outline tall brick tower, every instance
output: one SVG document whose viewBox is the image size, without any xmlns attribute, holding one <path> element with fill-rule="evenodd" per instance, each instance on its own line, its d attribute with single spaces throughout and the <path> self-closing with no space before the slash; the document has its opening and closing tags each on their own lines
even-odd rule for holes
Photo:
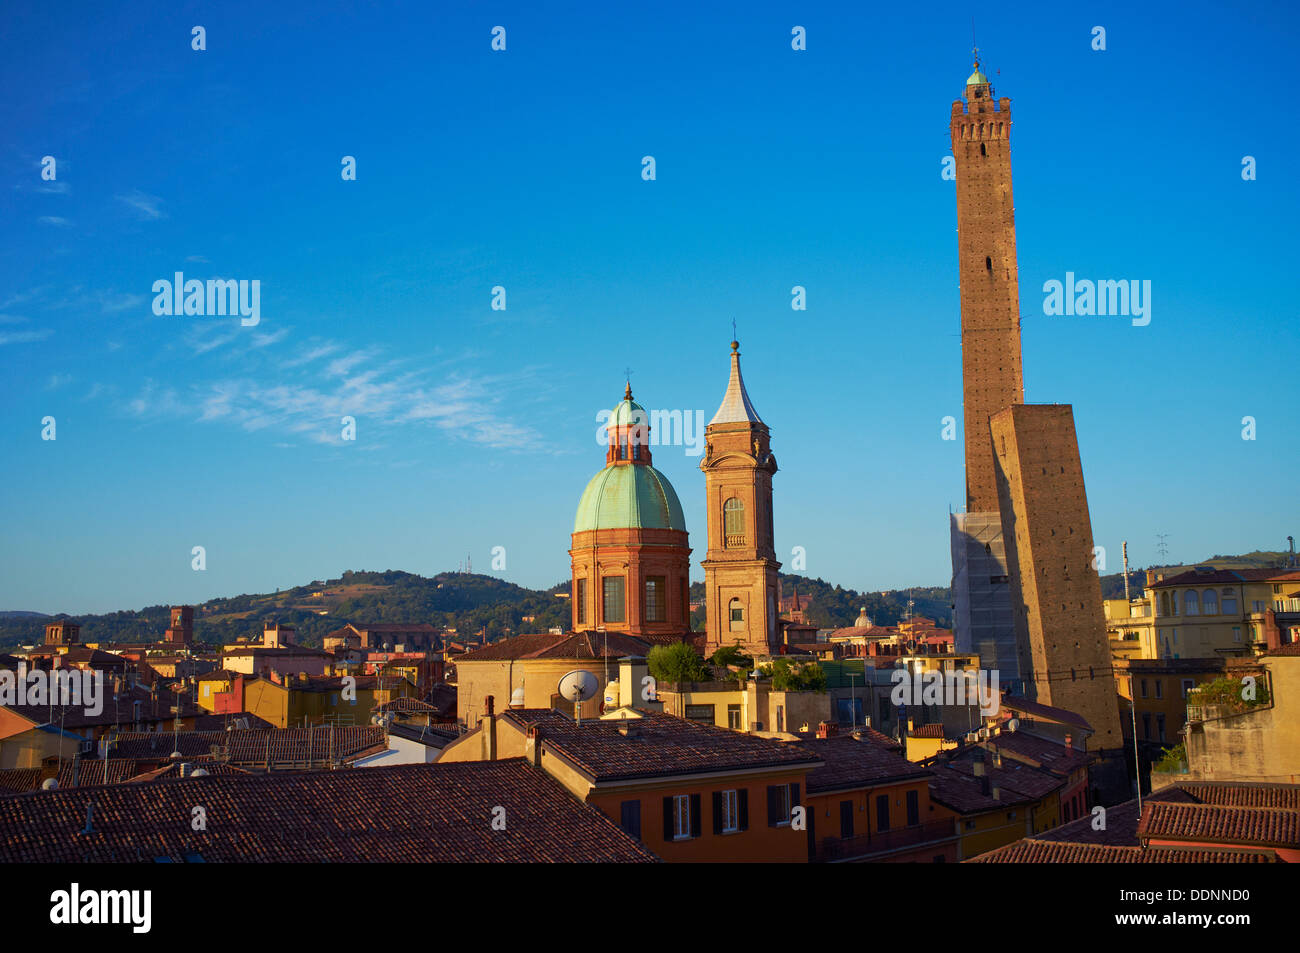
<svg viewBox="0 0 1300 953">
<path fill-rule="evenodd" d="M 1010 582 L 1004 548 L 989 424 L 992 415 L 1023 400 L 1017 265 L 1010 151 L 1011 108 L 1007 96 L 998 100 L 976 57 L 973 71 L 966 81 L 965 98 L 951 103 L 950 131 L 956 174 L 966 488 L 965 510 L 951 516 L 955 642 L 958 650 L 979 653 L 983 667 L 999 670 L 1002 684 L 1018 692 L 1026 690 L 1011 608 Z"/>
<path fill-rule="evenodd" d="M 1079 714 L 1094 728 L 1086 746 L 1091 750 L 1120 748 L 1122 739 L 1098 573 L 1094 565 L 1094 542 L 1071 405 L 1014 405 L 996 414 L 990 423 L 1009 572 L 1013 582 L 1013 615 L 1023 670 L 1028 672 L 1037 701 Z"/>
<path fill-rule="evenodd" d="M 188 645 L 193 642 L 193 614 L 194 610 L 192 606 L 176 606 L 171 608 L 171 626 L 165 631 L 164 642 Z"/>
<path fill-rule="evenodd" d="M 975 59 L 974 71 L 966 82 L 966 99 L 952 103 L 950 125 L 951 143 L 955 161 L 959 255 L 967 512 L 995 512 L 998 500 L 988 419 L 1004 408 L 1024 402 L 1018 299 L 1018 282 L 1010 149 L 1011 108 L 1007 96 L 993 102 L 993 89 Z"/>
<path fill-rule="evenodd" d="M 777 603 L 779 562 L 775 558 L 772 506 L 772 476 L 779 469 L 770 448 L 770 432 L 755 411 L 745 389 L 741 373 L 738 341 L 732 341 L 730 380 L 720 408 L 706 428 L 706 453 L 699 466 L 706 476 L 708 543 L 706 559 L 702 563 L 705 573 L 707 642 L 710 651 L 739 642 L 745 652 L 756 657 L 775 654 L 779 641 L 778 607 Z"/>
</svg>

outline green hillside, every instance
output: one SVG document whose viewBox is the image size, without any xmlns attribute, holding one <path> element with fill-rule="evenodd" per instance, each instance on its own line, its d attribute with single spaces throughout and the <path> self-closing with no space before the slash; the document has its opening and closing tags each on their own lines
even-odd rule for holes
<svg viewBox="0 0 1300 953">
<path fill-rule="evenodd" d="M 195 629 L 198 640 L 218 645 L 261 632 L 264 622 L 278 621 L 296 625 L 302 643 L 318 646 L 325 635 L 347 623 L 428 623 L 441 628 L 456 628 L 462 637 L 472 637 L 485 628 L 490 640 L 522 632 L 544 632 L 553 627 L 568 627 L 570 613 L 567 581 L 546 590 L 530 590 L 491 576 L 453 572 L 442 573 L 431 578 L 392 570 L 345 572 L 339 579 L 312 582 L 289 590 L 216 599 L 196 607 Z M 805 610 L 810 622 L 825 629 L 852 625 L 862 606 L 877 625 L 893 625 L 906 616 L 910 597 L 913 614 L 933 618 L 940 627 L 952 626 L 951 593 L 947 587 L 918 587 L 908 590 L 862 592 L 804 576 L 780 574 L 783 592 L 787 597 L 797 591 L 807 602 Z M 138 610 L 77 617 L 43 615 L 21 611 L 0 612 L 0 650 L 42 641 L 45 623 L 55 618 L 70 618 L 81 623 L 83 641 L 150 641 L 160 639 L 169 622 L 169 606 L 159 605 Z M 1195 564 L 1152 567 L 1169 575 L 1207 563 L 1222 568 L 1272 568 L 1286 565 L 1289 553 L 1259 551 L 1237 556 L 1214 556 Z M 1122 573 L 1101 576 L 1102 593 L 1105 598 L 1123 597 Z M 1133 569 L 1129 577 L 1134 594 L 1141 592 L 1145 570 Z M 703 583 L 690 586 L 692 602 L 704 599 Z M 692 614 L 693 629 L 704 629 L 703 609 Z"/>
</svg>

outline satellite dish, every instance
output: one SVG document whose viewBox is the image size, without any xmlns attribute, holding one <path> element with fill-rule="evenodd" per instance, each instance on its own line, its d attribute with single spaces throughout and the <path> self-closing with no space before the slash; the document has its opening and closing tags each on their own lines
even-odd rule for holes
<svg viewBox="0 0 1300 953">
<path fill-rule="evenodd" d="M 513 691 L 510 698 L 510 703 L 511 707 L 525 707 L 525 692 L 522 686 Z"/>
<path fill-rule="evenodd" d="M 41 786 L 42 790 L 48 791 L 57 790 L 58 786 L 57 780 L 52 777 L 44 780 Z"/>
<path fill-rule="evenodd" d="M 191 777 L 204 777 L 209 776 L 209 772 L 206 769 L 200 768 L 192 771 Z"/>
<path fill-rule="evenodd" d="M 567 700 L 576 703 L 586 701 L 594 697 L 600 688 L 597 678 L 590 671 L 579 669 L 565 674 L 560 680 L 558 686 L 558 693 Z"/>
<path fill-rule="evenodd" d="M 1019 719 L 1015 718 L 1011 718 L 1006 724 L 1006 730 L 1009 732 L 1014 732 L 1018 730 L 1019 724 Z"/>
</svg>

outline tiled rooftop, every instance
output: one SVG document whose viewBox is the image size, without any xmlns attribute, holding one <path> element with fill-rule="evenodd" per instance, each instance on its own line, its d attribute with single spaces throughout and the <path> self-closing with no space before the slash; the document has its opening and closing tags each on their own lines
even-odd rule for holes
<svg viewBox="0 0 1300 953">
<path fill-rule="evenodd" d="M 509 710 L 501 716 L 522 727 L 537 723 L 543 733 L 543 750 L 561 757 L 595 781 L 607 781 L 770 767 L 813 767 L 819 764 L 819 757 L 800 744 L 765 739 L 656 712 L 645 712 L 641 718 L 622 720 L 584 719 L 579 726 L 569 715 L 548 709 Z M 622 727 L 632 732 L 625 737 Z"/>
<path fill-rule="evenodd" d="M 0 770 L 0 796 L 26 792 L 38 788 L 41 783 L 41 776 L 42 772 L 40 768 L 14 768 Z"/>
<path fill-rule="evenodd" d="M 968 863 L 1189 863 L 1209 864 L 1230 863 L 1264 863 L 1277 861 L 1275 855 L 1262 851 L 1159 848 L 1144 849 L 1140 847 L 1055 842 L 1032 838 L 1021 840 L 970 859 Z"/>
<path fill-rule="evenodd" d="M 88 714 L 84 705 L 9 705 L 4 707 L 38 724 L 52 723 L 66 730 L 74 730 L 87 727 L 132 724 L 135 720 L 136 703 L 139 703 L 140 721 L 155 723 L 174 720 L 173 705 L 180 705 L 182 717 L 193 717 L 205 714 L 204 710 L 186 698 L 167 690 L 161 690 L 153 694 L 140 687 L 125 689 L 115 694 L 107 683 L 101 696 L 102 710 L 97 716 Z"/>
<path fill-rule="evenodd" d="M 387 746 L 380 726 L 319 726 L 308 729 L 261 729 L 191 732 L 130 732 L 117 735 L 110 753 L 113 758 L 129 758 L 156 763 L 166 759 L 176 750 L 185 759 L 214 757 L 213 745 L 220 749 L 219 759 L 239 764 L 256 765 L 269 761 L 274 765 L 290 766 L 308 761 L 318 763 L 337 759 L 345 762 L 375 750 L 384 750 Z"/>
<path fill-rule="evenodd" d="M 631 637 L 621 633 L 578 632 L 561 635 L 551 634 L 524 634 L 501 640 L 471 651 L 457 658 L 456 662 L 496 661 L 547 658 L 597 659 L 647 655 L 652 645 L 650 641 Z"/>
<path fill-rule="evenodd" d="M 1035 736 L 1023 731 L 1010 732 L 1005 729 L 982 743 L 1008 753 L 1003 762 L 1013 756 L 1019 760 L 1026 761 L 1064 777 L 1096 760 L 1096 756 L 1083 749 L 1081 744 L 1068 748 L 1063 744 Z"/>
<path fill-rule="evenodd" d="M 1054 721 L 1073 725 L 1091 731 L 1091 727 L 1083 717 L 1075 713 L 1017 696 L 1008 694 L 1001 697 L 1001 707 L 1009 710 L 1016 711 L 1045 720 Z"/>
<path fill-rule="evenodd" d="M 1187 803 L 1152 802 L 1143 804 L 1143 812 L 1136 833 L 1142 839 L 1176 840 L 1290 848 L 1300 848 L 1300 812 L 1293 809 L 1227 806 Z"/>
<path fill-rule="evenodd" d="M 123 783 L 145 770 L 133 760 L 116 758 L 112 759 L 84 758 L 74 762 L 65 762 L 57 774 L 58 789 Z"/>
<path fill-rule="evenodd" d="M 824 762 L 808 774 L 806 780 L 807 789 L 810 794 L 867 786 L 911 779 L 923 779 L 929 777 L 929 771 L 910 762 L 896 753 L 896 747 L 884 747 L 871 740 L 857 740 L 850 736 L 796 742 Z"/>
<path fill-rule="evenodd" d="M 0 799 L 0 862 L 153 862 L 157 860 L 220 862 L 651 862 L 655 857 L 593 807 L 581 803 L 547 774 L 519 759 L 485 763 L 413 765 L 293 774 L 213 776 L 50 792 Z M 195 805 L 203 805 L 209 822 L 205 831 L 194 831 L 190 822 Z M 493 809 L 504 808 L 505 830 L 492 830 Z M 90 806 L 91 833 L 83 833 Z"/>
</svg>

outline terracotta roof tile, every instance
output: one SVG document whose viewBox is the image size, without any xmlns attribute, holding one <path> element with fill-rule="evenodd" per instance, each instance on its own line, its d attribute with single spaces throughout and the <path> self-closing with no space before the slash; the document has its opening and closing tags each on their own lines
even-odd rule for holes
<svg viewBox="0 0 1300 953">
<path fill-rule="evenodd" d="M 578 801 L 554 779 L 520 759 L 483 763 L 412 765 L 291 774 L 212 776 L 50 792 L 0 799 L 0 862 L 122 862 L 199 859 L 208 862 L 652 862 L 657 858 L 594 808 Z M 194 805 L 203 804 L 211 821 L 205 831 L 193 831 L 189 821 Z M 493 810 L 504 807 L 505 830 L 493 830 Z M 90 807 L 92 833 L 82 834 Z"/>
<path fill-rule="evenodd" d="M 135 722 L 136 703 L 139 702 L 139 721 L 155 724 L 174 719 L 172 705 L 180 705 L 182 717 L 194 717 L 207 713 L 203 709 L 184 697 L 167 690 L 161 690 L 154 694 L 138 686 L 115 693 L 106 685 L 101 697 L 102 709 L 98 715 L 88 715 L 85 705 L 8 705 L 3 707 L 39 724 L 53 723 L 64 729 L 73 730 L 92 726 L 127 725 Z"/>
<path fill-rule="evenodd" d="M 1094 730 L 1082 716 L 1066 710 L 1047 705 L 1018 696 L 1008 694 L 1001 697 L 1001 707 L 1013 711 L 1017 711 L 1044 719 L 1076 725 L 1089 731 Z"/>
<path fill-rule="evenodd" d="M 1276 856 L 1266 851 L 1153 848 L 1055 842 L 1032 838 L 1021 840 L 967 860 L 968 863 L 1199 863 L 1259 863 L 1276 862 Z"/>
<path fill-rule="evenodd" d="M 1235 782 L 1179 782 L 1177 786 L 1197 802 L 1204 804 L 1239 807 L 1285 808 L 1300 811 L 1300 784 L 1278 784 Z"/>
<path fill-rule="evenodd" d="M 15 768 L 0 770 L 0 796 L 17 793 L 22 793 L 39 788 L 41 781 L 42 770 L 38 768 Z"/>
<path fill-rule="evenodd" d="M 871 740 L 858 740 L 849 735 L 826 739 L 814 739 L 797 743 L 822 760 L 823 765 L 807 774 L 806 782 L 808 793 L 815 793 L 863 787 L 901 780 L 929 778 L 931 772 L 918 766 L 897 754 L 897 747 L 885 747 Z"/>
<path fill-rule="evenodd" d="M 525 634 L 498 641 L 459 656 L 457 662 L 512 660 L 540 658 L 554 659 L 571 658 L 576 660 L 609 658 L 615 659 L 627 656 L 646 656 L 653 644 L 666 641 L 636 638 L 617 632 L 602 633 L 591 631 L 563 634 Z M 681 641 L 680 637 L 670 637 L 667 642 Z"/>
<path fill-rule="evenodd" d="M 1009 732 L 1004 729 L 981 744 L 1000 749 L 1019 760 L 1023 760 L 1063 777 L 1096 761 L 1098 757 L 1079 747 L 1067 747 L 1063 744 L 1029 734 L 1024 731 Z"/>
<path fill-rule="evenodd" d="M 1137 831 L 1138 837 L 1145 841 L 1151 838 L 1300 849 L 1300 813 L 1292 809 L 1224 806 L 1214 805 L 1155 802 L 1144 804 Z"/>
<path fill-rule="evenodd" d="M 522 727 L 536 723 L 543 732 L 543 750 L 558 755 L 596 781 L 602 781 L 781 766 L 814 768 L 819 762 L 818 757 L 800 745 L 752 736 L 710 725 L 703 725 L 666 714 L 646 711 L 639 719 L 586 719 L 578 726 L 570 716 L 553 710 L 527 709 L 506 711 L 502 716 Z M 620 729 L 626 725 L 631 734 L 625 736 Z"/>
<path fill-rule="evenodd" d="M 915 729 L 908 731 L 909 737 L 932 739 L 943 739 L 945 735 L 944 725 L 940 723 L 917 726 Z"/>
<path fill-rule="evenodd" d="M 212 751 L 214 745 L 221 750 L 218 759 L 245 765 L 261 765 L 269 759 L 272 765 L 319 764 L 335 760 L 347 762 L 372 751 L 387 749 L 383 729 L 378 726 L 320 726 L 308 729 L 258 729 L 222 731 L 158 732 L 132 732 L 116 735 L 110 753 L 113 758 L 129 758 L 156 763 L 169 759 L 174 750 L 186 759 L 214 757 Z"/>
<path fill-rule="evenodd" d="M 143 770 L 135 761 L 127 759 L 112 759 L 84 758 L 72 763 L 65 762 L 57 774 L 58 789 L 123 783 L 138 774 Z"/>
</svg>

